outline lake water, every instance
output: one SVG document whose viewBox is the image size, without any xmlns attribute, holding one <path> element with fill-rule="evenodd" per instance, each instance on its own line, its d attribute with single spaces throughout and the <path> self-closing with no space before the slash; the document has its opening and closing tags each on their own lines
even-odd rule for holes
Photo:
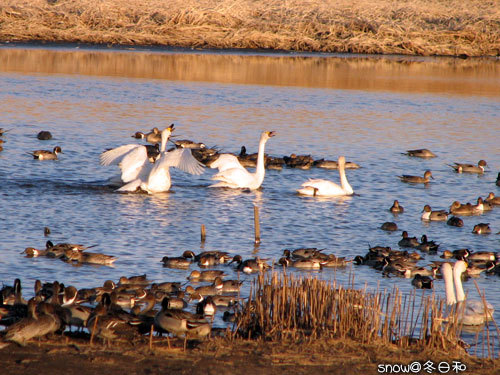
<svg viewBox="0 0 500 375">
<path fill-rule="evenodd" d="M 57 280 L 80 288 L 101 285 L 105 280 L 145 273 L 156 282 L 185 280 L 188 271 L 162 268 L 161 257 L 181 255 L 184 250 L 221 250 L 247 258 L 255 256 L 278 260 L 284 248 L 315 247 L 349 258 L 366 254 L 369 244 L 397 248 L 402 229 L 419 238 L 423 233 L 440 244 L 440 250 L 466 248 L 476 251 L 499 251 L 500 207 L 481 216 L 463 217 L 464 228 L 451 227 L 442 222 L 426 224 L 419 220 L 423 206 L 429 203 L 433 209 L 447 209 L 454 200 L 475 203 L 477 197 L 500 192 L 495 182 L 500 166 L 500 60 L 458 60 L 452 59 L 246 53 L 211 53 L 195 51 L 127 50 L 13 47 L 0 47 L 0 127 L 7 129 L 0 158 L 0 199 L 2 212 L 0 230 L 0 281 L 9 285 L 19 276 L 29 297 L 34 280 L 50 281 Z M 208 188 L 213 169 L 197 177 L 174 171 L 171 192 L 155 195 L 117 194 L 105 182 L 117 173 L 117 168 L 99 166 L 99 154 L 107 148 L 137 142 L 130 135 L 156 127 L 163 128 L 173 122 L 176 126 L 174 135 L 216 146 L 226 152 L 238 152 L 243 144 L 251 152 L 256 152 L 259 136 L 264 129 L 278 132 L 267 144 L 266 153 L 276 156 L 304 154 L 335 160 L 341 155 L 363 167 L 346 173 L 357 196 L 344 199 L 318 199 L 298 196 L 295 191 L 307 178 L 324 178 L 338 182 L 338 171 L 315 168 L 268 170 L 261 191 L 247 192 Z M 114 267 L 73 266 L 57 260 L 42 258 L 25 259 L 20 253 L 28 246 L 44 248 L 46 240 L 99 246 L 94 250 L 119 257 Z M 390 289 L 396 284 L 405 294 L 413 290 L 409 279 L 383 277 L 380 272 L 365 266 L 311 273 L 320 278 L 347 283 L 353 271 L 357 287 Z M 500 322 L 500 301 L 499 276 L 482 274 L 476 281 L 496 310 L 495 319 Z M 456 174 L 447 164 L 455 162 L 476 163 L 484 158 L 489 166 L 485 175 Z M 39 149 L 51 149 L 58 144 L 64 152 L 56 162 L 34 160 L 26 153 Z M 428 186 L 403 184 L 396 176 L 403 174 L 422 175 L 429 168 L 435 179 Z M 255 248 L 253 238 L 253 206 L 260 207 L 261 245 Z M 401 155 L 407 149 L 430 148 L 438 157 L 425 160 Z M 492 235 L 472 235 L 473 225 L 481 222 L 490 223 Z M 390 234 L 378 229 L 384 221 L 395 221 L 401 230 Z M 397 198 L 406 212 L 395 218 L 388 209 Z M 42 130 L 52 131 L 54 139 L 40 142 L 35 135 Z M 477 297 L 476 286 L 470 281 L 464 284 L 470 296 Z M 425 265 L 439 259 L 439 255 L 427 255 L 418 264 Z M 206 244 L 200 244 L 200 225 L 207 226 Z M 435 281 L 435 294 L 444 296 L 443 281 Z M 48 238 L 42 234 L 46 225 L 53 231 Z M 230 278 L 238 277 L 227 267 Z M 248 294 L 248 281 L 241 295 Z"/>
</svg>

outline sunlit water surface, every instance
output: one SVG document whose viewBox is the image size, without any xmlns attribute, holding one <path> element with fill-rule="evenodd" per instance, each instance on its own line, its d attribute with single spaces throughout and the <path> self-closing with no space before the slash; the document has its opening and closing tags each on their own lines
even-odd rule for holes
<svg viewBox="0 0 500 375">
<path fill-rule="evenodd" d="M 451 227 L 442 222 L 426 224 L 419 219 L 425 203 L 436 209 L 447 209 L 454 200 L 475 202 L 477 197 L 500 192 L 494 181 L 500 168 L 500 63 L 496 61 L 417 60 L 309 55 L 304 56 L 108 51 L 93 50 L 0 48 L 0 127 L 12 130 L 4 135 L 4 149 L 0 154 L 0 200 L 2 208 L 0 278 L 5 285 L 20 277 L 29 297 L 34 280 L 59 281 L 81 288 L 101 285 L 105 280 L 145 273 L 154 281 L 185 281 L 188 271 L 162 268 L 161 257 L 181 255 L 184 250 L 219 250 L 248 257 L 258 256 L 277 261 L 285 248 L 316 247 L 349 258 L 366 253 L 369 245 L 398 247 L 402 229 L 419 238 L 424 233 L 444 249 L 468 248 L 474 251 L 499 251 L 500 207 L 481 216 L 464 217 L 464 228 Z M 105 181 L 118 173 L 117 167 L 100 167 L 99 154 L 106 149 L 137 141 L 130 137 L 136 131 L 176 124 L 175 135 L 217 147 L 226 152 L 238 152 L 242 144 L 255 153 L 261 130 L 274 130 L 278 134 L 268 142 L 266 152 L 272 155 L 309 154 L 316 158 L 336 159 L 341 155 L 363 167 L 346 173 L 357 195 L 344 199 L 317 199 L 298 196 L 295 191 L 307 178 L 325 178 L 338 182 L 338 172 L 324 169 L 267 171 L 262 189 L 253 193 L 209 188 L 213 169 L 198 177 L 173 171 L 173 190 L 159 195 L 118 194 Z M 20 253 L 28 246 L 43 248 L 46 240 L 98 245 L 94 250 L 119 257 L 114 267 L 72 266 L 57 260 L 42 258 L 25 259 Z M 409 279 L 389 278 L 371 268 L 363 266 L 311 273 L 318 277 L 346 284 L 354 271 L 355 286 L 390 290 L 396 284 L 405 295 L 413 289 Z M 476 281 L 496 309 L 495 318 L 500 321 L 499 276 L 482 274 Z M 448 164 L 455 162 L 475 162 L 485 158 L 490 168 L 483 176 L 454 173 Z M 26 153 L 38 149 L 51 149 L 58 144 L 64 152 L 56 162 L 34 160 Z M 403 184 L 396 176 L 403 174 L 421 175 L 430 168 L 435 178 L 428 186 Z M 428 160 L 410 158 L 400 153 L 406 150 L 426 147 L 439 156 Z M 260 207 L 261 245 L 254 247 L 253 206 Z M 475 235 L 470 232 L 477 222 L 490 223 L 493 235 Z M 396 198 L 405 207 L 405 214 L 394 217 L 388 210 Z M 401 230 L 390 234 L 378 228 L 384 221 L 395 221 Z M 50 130 L 55 138 L 40 142 L 35 135 L 41 130 Z M 200 225 L 206 225 L 207 235 L 205 245 L 200 244 Z M 444 297 L 444 283 L 437 279 L 434 292 Z M 248 295 L 251 276 L 240 275 L 246 281 L 241 295 Z M 470 296 L 478 297 L 473 282 L 464 283 Z M 425 255 L 421 265 L 440 259 L 438 255 Z M 49 237 L 42 236 L 45 225 L 53 231 Z M 232 279 L 238 276 L 228 267 L 223 267 Z M 475 335 L 464 335 L 472 343 Z"/>
</svg>

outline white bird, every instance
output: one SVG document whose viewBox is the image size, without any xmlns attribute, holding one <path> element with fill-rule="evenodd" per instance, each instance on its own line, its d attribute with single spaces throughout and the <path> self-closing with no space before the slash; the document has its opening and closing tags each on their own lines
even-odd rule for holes
<svg viewBox="0 0 500 375">
<path fill-rule="evenodd" d="M 299 194 L 311 196 L 321 196 L 326 197 L 341 196 L 352 195 L 354 192 L 352 188 L 347 179 L 345 172 L 345 156 L 340 156 L 338 160 L 339 171 L 340 179 L 341 186 L 338 185 L 330 181 L 322 179 L 310 179 L 302 184 L 302 188 L 298 189 L 297 191 Z"/>
<path fill-rule="evenodd" d="M 146 147 L 141 145 L 126 145 L 107 151 L 101 155 L 101 164 L 106 165 L 118 163 L 122 171 L 122 181 L 126 184 L 117 191 L 135 191 L 139 188 L 149 193 L 156 193 L 168 191 L 171 186 L 171 179 L 169 171 L 169 167 L 175 167 L 180 169 L 185 172 L 198 175 L 202 173 L 204 169 L 202 164 L 193 157 L 190 149 L 183 148 L 165 152 L 166 145 L 171 134 L 174 129 L 173 124 L 161 132 L 162 139 L 160 149 L 160 153 L 154 164 L 148 162 Z"/>
<path fill-rule="evenodd" d="M 447 304 L 449 305 L 453 305 L 457 304 L 459 322 L 465 325 L 480 325 L 487 321 L 492 319 L 494 308 L 490 303 L 476 300 L 465 300 L 465 295 L 462 284 L 461 278 L 461 274 L 466 270 L 467 266 L 465 262 L 460 260 L 456 262 L 452 271 L 452 267 L 450 263 L 445 263 L 441 266 L 441 270 L 445 284 L 445 289 Z M 456 290 L 456 296 L 455 298 L 454 286 Z M 486 312 L 485 309 L 485 302 L 486 304 Z"/>
<path fill-rule="evenodd" d="M 211 165 L 212 168 L 219 168 L 219 172 L 212 177 L 212 180 L 217 180 L 221 181 L 209 186 L 212 187 L 245 188 L 253 190 L 258 189 L 261 185 L 264 179 L 265 173 L 264 156 L 264 152 L 266 141 L 277 134 L 273 131 L 266 131 L 261 134 L 259 145 L 257 163 L 256 169 L 254 173 L 248 172 L 233 155 L 227 154 L 223 154 L 215 161 Z M 220 161 L 218 160 L 223 157 Z"/>
</svg>

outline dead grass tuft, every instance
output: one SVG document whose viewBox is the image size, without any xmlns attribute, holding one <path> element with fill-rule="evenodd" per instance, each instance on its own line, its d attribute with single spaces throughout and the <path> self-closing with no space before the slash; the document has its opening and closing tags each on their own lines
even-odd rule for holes
<svg viewBox="0 0 500 375">
<path fill-rule="evenodd" d="M 365 0 L 356 3 L 346 0 L 199 0 L 175 0 L 167 2 L 156 0 L 104 0 L 97 2 L 93 0 L 4 0 L 0 6 L 0 41 L 28 41 L 39 40 L 59 42 L 70 42 L 162 45 L 188 47 L 233 48 L 255 48 L 331 52 L 375 53 L 382 54 L 496 56 L 500 55 L 500 9 L 496 1 L 471 0 L 465 3 L 460 0 L 443 1 L 435 0 L 396 1 L 390 0 Z"/>
</svg>

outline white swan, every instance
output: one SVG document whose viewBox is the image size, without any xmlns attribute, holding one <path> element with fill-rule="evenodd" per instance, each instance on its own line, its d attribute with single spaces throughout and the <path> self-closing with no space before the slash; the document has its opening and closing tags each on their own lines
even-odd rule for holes
<svg viewBox="0 0 500 375">
<path fill-rule="evenodd" d="M 494 310 L 493 306 L 490 303 L 486 302 L 486 313 L 485 310 L 485 304 L 483 301 L 471 300 L 466 301 L 461 279 L 461 274 L 466 270 L 467 266 L 464 261 L 459 260 L 455 264 L 452 271 L 452 265 L 446 262 L 441 266 L 441 270 L 445 284 L 445 289 L 447 304 L 449 305 L 453 305 L 457 304 L 459 322 L 465 325 L 482 325 L 486 320 L 491 320 Z M 457 295 L 455 296 L 454 287 L 455 287 Z"/>
<path fill-rule="evenodd" d="M 322 179 L 310 179 L 302 184 L 302 188 L 298 189 L 297 191 L 299 194 L 311 196 L 321 196 L 326 197 L 341 196 L 352 195 L 354 192 L 351 186 L 347 180 L 345 172 L 345 157 L 341 155 L 338 159 L 338 163 L 340 179 L 341 186 L 338 185 L 330 181 Z"/>
<path fill-rule="evenodd" d="M 212 180 L 217 180 L 221 181 L 209 186 L 212 187 L 245 188 L 253 190 L 258 189 L 261 185 L 264 179 L 265 174 L 264 157 L 264 152 L 266 141 L 277 134 L 272 131 L 266 131 L 261 134 L 258 152 L 257 165 L 255 173 L 248 172 L 239 162 L 235 156 L 227 154 L 223 154 L 215 161 L 211 165 L 212 168 L 219 168 L 219 172 L 212 177 Z M 218 160 L 223 157 L 220 161 Z"/>
<path fill-rule="evenodd" d="M 126 191 L 130 192 L 135 191 L 139 188 L 149 193 L 156 193 L 168 191 L 171 186 L 171 180 L 169 171 L 169 167 L 175 167 L 189 173 L 197 175 L 203 173 L 203 165 L 192 156 L 190 149 L 176 149 L 165 153 L 166 145 L 171 134 L 174 129 L 173 124 L 161 132 L 162 139 L 160 149 L 160 153 L 154 164 L 147 162 L 147 154 L 145 146 L 129 145 L 122 146 L 112 150 L 107 151 L 101 155 L 101 164 L 106 165 L 119 163 L 122 173 L 122 179 L 126 184 L 116 191 Z"/>
</svg>

